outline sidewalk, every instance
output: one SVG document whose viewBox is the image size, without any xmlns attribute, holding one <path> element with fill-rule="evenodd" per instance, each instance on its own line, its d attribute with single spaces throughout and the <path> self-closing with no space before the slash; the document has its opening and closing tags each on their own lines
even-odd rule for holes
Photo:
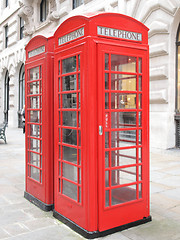
<svg viewBox="0 0 180 240">
<path fill-rule="evenodd" d="M 25 170 L 24 149 L 24 136 L 21 129 L 7 128 L 7 144 L 0 140 L 0 218 L 0 239 L 17 240 L 78 240 L 85 239 L 73 231 L 52 216 L 52 212 L 44 212 L 32 204 L 23 197 L 24 193 L 24 174 Z M 139 226 L 101 238 L 103 240 L 158 240 L 180 240 L 180 150 L 166 150 L 168 151 L 156 152 L 151 153 L 151 214 L 153 221 Z"/>
</svg>

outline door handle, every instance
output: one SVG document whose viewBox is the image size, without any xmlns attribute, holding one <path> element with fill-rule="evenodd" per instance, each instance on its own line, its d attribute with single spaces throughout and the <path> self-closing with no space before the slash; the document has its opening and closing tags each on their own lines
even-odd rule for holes
<svg viewBox="0 0 180 240">
<path fill-rule="evenodd" d="M 102 135 L 103 133 L 103 128 L 100 124 L 99 126 L 99 135 Z"/>
</svg>

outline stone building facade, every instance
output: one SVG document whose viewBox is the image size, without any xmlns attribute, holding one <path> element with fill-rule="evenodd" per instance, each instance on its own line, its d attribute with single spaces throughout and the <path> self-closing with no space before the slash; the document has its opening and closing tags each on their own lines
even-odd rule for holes
<svg viewBox="0 0 180 240">
<path fill-rule="evenodd" d="M 176 146 L 180 146 L 180 122 L 179 117 L 180 85 L 180 61 L 180 50 L 178 50 L 178 42 L 180 42 L 177 37 L 178 29 L 180 22 L 180 0 L 31 0 L 1 0 L 0 3 L 0 122 L 7 120 L 9 126 L 17 127 L 21 125 L 20 114 L 24 104 L 24 75 L 25 47 L 31 38 L 37 35 L 42 35 L 46 37 L 51 36 L 62 22 L 69 17 L 87 12 L 101 11 L 114 12 L 128 15 L 144 23 L 149 29 L 150 61 L 150 137 L 151 147 L 162 149 L 172 148 Z M 179 53 L 179 64 L 178 61 L 178 51 Z M 179 90 L 178 87 L 178 77 L 179 79 Z"/>
</svg>

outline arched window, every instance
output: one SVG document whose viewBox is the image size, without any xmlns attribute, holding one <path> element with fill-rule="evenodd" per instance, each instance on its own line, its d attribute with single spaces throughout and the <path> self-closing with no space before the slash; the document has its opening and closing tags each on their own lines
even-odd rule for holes
<svg viewBox="0 0 180 240">
<path fill-rule="evenodd" d="M 18 111 L 19 109 L 18 114 L 18 127 L 22 127 L 22 120 L 21 113 L 23 108 L 25 104 L 25 72 L 24 65 L 23 63 L 20 69 L 19 76 L 19 104 Z"/>
<path fill-rule="evenodd" d="M 7 122 L 8 124 L 8 119 L 9 103 L 9 82 L 10 78 L 9 80 L 9 74 L 7 70 L 5 76 L 4 92 L 4 122 Z"/>
<path fill-rule="evenodd" d="M 176 121 L 176 147 L 180 148 L 180 24 L 177 32 L 176 45 L 176 107 L 175 111 L 176 113 L 175 117 Z"/>
<path fill-rule="evenodd" d="M 43 22 L 46 20 L 48 13 L 48 1 L 46 0 L 42 0 L 40 4 L 40 21 Z"/>
</svg>

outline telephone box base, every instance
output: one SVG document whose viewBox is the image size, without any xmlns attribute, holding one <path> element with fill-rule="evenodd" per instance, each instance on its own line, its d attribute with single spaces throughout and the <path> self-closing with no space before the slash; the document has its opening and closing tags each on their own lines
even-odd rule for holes
<svg viewBox="0 0 180 240">
<path fill-rule="evenodd" d="M 69 219 L 63 216 L 59 213 L 57 211 L 53 210 L 53 216 L 65 224 L 73 230 L 75 231 L 84 237 L 88 239 L 93 239 L 95 238 L 107 236 L 107 235 L 112 234 L 116 232 L 125 230 L 126 229 L 140 225 L 148 222 L 152 221 L 152 220 L 151 216 L 143 218 L 143 219 L 133 222 L 123 225 L 110 229 L 109 229 L 105 231 L 100 232 L 98 231 L 90 232 L 84 229 L 77 225 Z"/>
<path fill-rule="evenodd" d="M 54 206 L 53 204 L 47 204 L 41 201 L 25 191 L 24 193 L 24 197 L 32 203 L 44 211 L 48 212 L 49 211 L 53 210 Z"/>
</svg>

